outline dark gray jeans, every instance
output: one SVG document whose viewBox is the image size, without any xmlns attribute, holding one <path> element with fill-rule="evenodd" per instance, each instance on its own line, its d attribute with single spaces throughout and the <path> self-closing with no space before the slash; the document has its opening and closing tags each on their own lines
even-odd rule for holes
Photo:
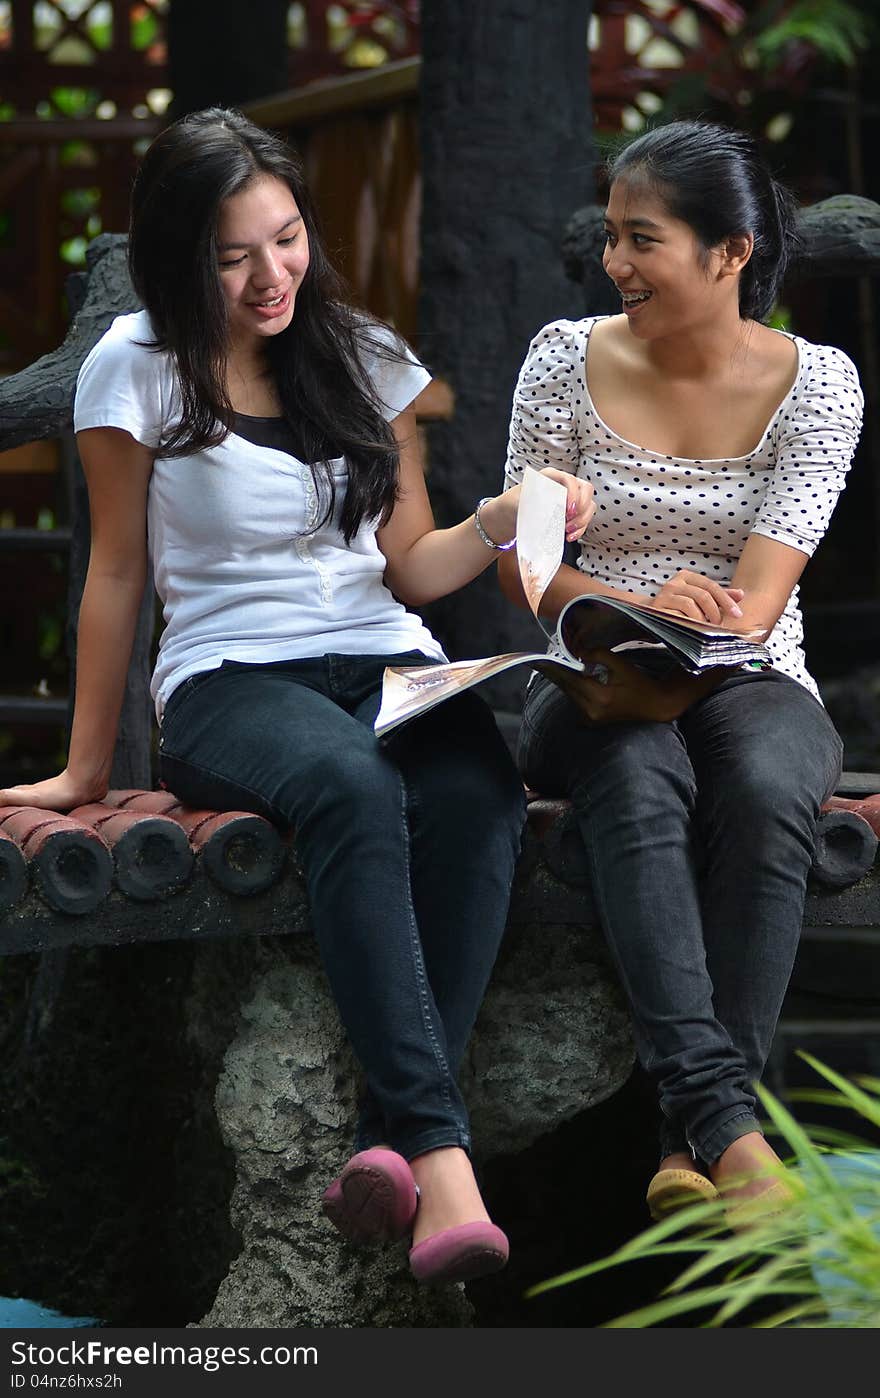
<svg viewBox="0 0 880 1398">
<path fill-rule="evenodd" d="M 518 755 L 526 784 L 543 793 L 571 798 L 585 846 L 597 909 L 632 1010 L 640 1061 L 656 1083 L 663 1120 L 661 1155 L 689 1147 L 700 1160 L 712 1164 L 737 1137 L 757 1129 L 753 1085 L 763 1071 L 796 954 L 819 809 L 841 775 L 842 744 L 823 707 L 797 682 L 773 670 L 733 676 L 673 723 L 588 724 L 549 679 L 534 679 L 527 696 Z"/>
<path fill-rule="evenodd" d="M 369 1091 L 359 1127 L 358 1148 L 386 1141 L 408 1158 L 442 1145 L 470 1146 L 468 1117 L 455 1079 L 502 937 L 524 816 L 524 793 L 508 751 L 485 704 L 471 693 L 458 696 L 380 741 L 372 732 L 385 664 L 425 663 L 423 654 L 392 656 L 323 655 L 319 658 L 258 665 L 224 662 L 222 668 L 187 679 L 171 696 L 162 725 L 160 759 L 161 780 L 183 801 L 197 806 L 254 811 L 296 831 L 297 852 L 306 874 L 312 923 L 343 1023 L 366 1074 Z"/>
</svg>

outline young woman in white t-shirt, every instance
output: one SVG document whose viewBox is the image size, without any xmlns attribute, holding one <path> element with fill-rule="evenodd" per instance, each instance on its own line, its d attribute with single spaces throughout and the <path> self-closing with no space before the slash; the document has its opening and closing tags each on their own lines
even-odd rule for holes
<svg viewBox="0 0 880 1398">
<path fill-rule="evenodd" d="M 418 616 L 406 610 L 455 590 L 484 570 L 516 532 L 516 495 L 487 498 L 467 520 L 442 531 L 434 527 L 418 451 L 413 402 L 430 377 L 395 335 L 347 306 L 322 248 L 300 165 L 285 145 L 235 113 L 211 108 L 168 127 L 148 149 L 134 185 L 129 257 L 132 279 L 146 310 L 118 319 L 84 362 L 77 388 L 74 425 L 91 498 L 92 549 L 79 623 L 75 714 L 67 768 L 56 779 L 0 793 L 0 801 L 66 809 L 104 796 L 149 549 L 165 622 L 152 689 L 161 726 L 160 773 L 163 783 L 188 805 L 254 810 L 295 831 L 323 962 L 367 1084 L 355 1156 L 323 1195 L 326 1214 L 354 1242 L 412 1237 L 411 1268 L 420 1281 L 462 1280 L 505 1265 L 508 1240 L 488 1219 L 469 1161 L 469 1119 L 455 1079 L 502 935 L 523 817 L 523 788 L 487 708 L 471 694 L 448 703 L 383 743 L 373 733 L 385 664 L 444 657 Z M 592 510 L 590 485 L 554 471 L 569 486 L 568 536 L 580 537 Z"/>
<path fill-rule="evenodd" d="M 589 864 L 597 910 L 631 1004 L 640 1060 L 656 1082 L 663 1119 L 660 1168 L 649 1185 L 648 1202 L 654 1216 L 721 1190 L 734 1228 L 786 1202 L 790 1190 L 756 1120 L 754 1084 L 763 1072 L 798 943 L 817 815 L 840 774 L 841 745 L 804 664 L 796 584 L 824 531 L 858 441 L 863 400 L 854 366 L 841 351 L 776 332 L 762 323 L 774 304 L 794 239 L 794 208 L 745 135 L 706 124 L 680 121 L 648 132 L 626 148 L 612 164 L 603 266 L 621 294 L 623 315 L 550 324 L 534 339 L 516 387 L 506 481 L 517 484 L 526 466 L 555 465 L 592 481 L 597 514 L 581 545 L 577 567 L 563 567 L 543 598 L 550 620 L 573 596 L 592 591 L 674 610 L 692 619 L 764 627 L 774 666 L 763 672 L 714 671 L 697 679 L 662 661 L 595 651 L 609 682 L 583 676 L 536 677 L 526 697 L 519 763 L 529 786 L 572 799 Z M 515 569 L 504 559 L 499 572 L 508 597 L 525 606 Z"/>
</svg>

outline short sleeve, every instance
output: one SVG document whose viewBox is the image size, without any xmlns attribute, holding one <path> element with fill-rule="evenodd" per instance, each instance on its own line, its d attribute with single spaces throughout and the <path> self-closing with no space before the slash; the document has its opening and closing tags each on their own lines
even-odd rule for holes
<svg viewBox="0 0 880 1398">
<path fill-rule="evenodd" d="M 129 432 L 136 440 L 153 449 L 158 448 L 163 434 L 170 380 L 166 354 L 148 348 L 153 334 L 149 321 L 142 312 L 117 318 L 84 360 L 78 375 L 74 405 L 74 431 L 98 427 L 115 427 Z"/>
<path fill-rule="evenodd" d="M 777 430 L 775 470 L 752 531 L 777 540 L 811 555 L 824 535 L 857 446 L 862 423 L 863 397 L 855 365 L 842 351 L 830 346 L 808 345 L 800 341 L 800 353 L 809 353 L 811 362 L 805 385 L 782 417 Z"/>
<path fill-rule="evenodd" d="M 518 378 L 514 394 L 505 473 L 505 490 L 520 483 L 528 466 L 538 470 L 551 466 L 576 474 L 580 455 L 576 427 L 575 409 L 583 374 L 583 362 L 573 321 L 562 320 L 546 325 L 532 341 Z"/>
<path fill-rule="evenodd" d="M 367 322 L 361 331 L 363 363 L 378 398 L 382 414 L 389 422 L 406 409 L 431 380 L 431 375 L 413 353 L 403 339 L 387 326 L 378 322 Z"/>
</svg>

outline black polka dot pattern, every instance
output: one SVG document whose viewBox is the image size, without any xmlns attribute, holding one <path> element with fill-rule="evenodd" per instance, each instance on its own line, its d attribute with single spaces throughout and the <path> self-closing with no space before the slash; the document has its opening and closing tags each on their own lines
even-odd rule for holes
<svg viewBox="0 0 880 1398">
<path fill-rule="evenodd" d="M 533 340 L 515 389 L 506 471 L 506 486 L 520 482 L 526 467 L 554 466 L 592 480 L 598 509 L 583 541 L 578 566 L 598 583 L 635 593 L 655 595 L 670 576 L 685 567 L 728 584 L 750 533 L 758 533 L 811 555 L 826 529 L 858 441 L 864 403 L 855 366 L 841 350 L 793 337 L 800 357 L 796 379 L 755 449 L 744 457 L 698 461 L 650 453 L 614 434 L 596 414 L 587 390 L 584 370 L 589 335 L 599 317 L 574 322 L 563 320 L 549 324 Z M 818 693 L 804 663 L 802 623 L 796 587 L 768 642 L 775 666 Z"/>
</svg>

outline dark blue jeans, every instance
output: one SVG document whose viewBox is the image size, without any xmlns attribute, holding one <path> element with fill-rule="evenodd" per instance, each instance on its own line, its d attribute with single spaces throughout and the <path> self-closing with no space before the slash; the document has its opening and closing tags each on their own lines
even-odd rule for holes
<svg viewBox="0 0 880 1398">
<path fill-rule="evenodd" d="M 358 1133 L 358 1149 L 385 1140 L 408 1158 L 441 1145 L 470 1146 L 468 1118 L 455 1078 L 501 941 L 524 816 L 523 788 L 490 711 L 473 693 L 458 696 L 380 741 L 373 732 L 385 664 L 425 663 L 423 654 L 392 656 L 338 655 L 260 665 L 232 663 L 188 679 L 172 695 L 164 716 L 160 744 L 160 778 L 182 801 L 196 806 L 254 811 L 295 830 L 297 852 L 305 870 L 314 932 L 342 1020 L 369 1085 Z"/>
<path fill-rule="evenodd" d="M 588 724 L 561 691 L 543 677 L 532 682 L 526 701 L 518 758 L 527 784 L 543 793 L 571 798 L 585 847 L 597 910 L 630 1004 L 639 1059 L 656 1083 L 663 1120 L 661 1155 L 690 1147 L 695 1156 L 710 1164 L 738 1137 L 756 1129 L 754 1084 L 764 1069 L 797 950 L 818 812 L 841 773 L 842 744 L 825 711 L 804 687 L 777 671 L 732 676 L 673 723 Z"/>
</svg>

